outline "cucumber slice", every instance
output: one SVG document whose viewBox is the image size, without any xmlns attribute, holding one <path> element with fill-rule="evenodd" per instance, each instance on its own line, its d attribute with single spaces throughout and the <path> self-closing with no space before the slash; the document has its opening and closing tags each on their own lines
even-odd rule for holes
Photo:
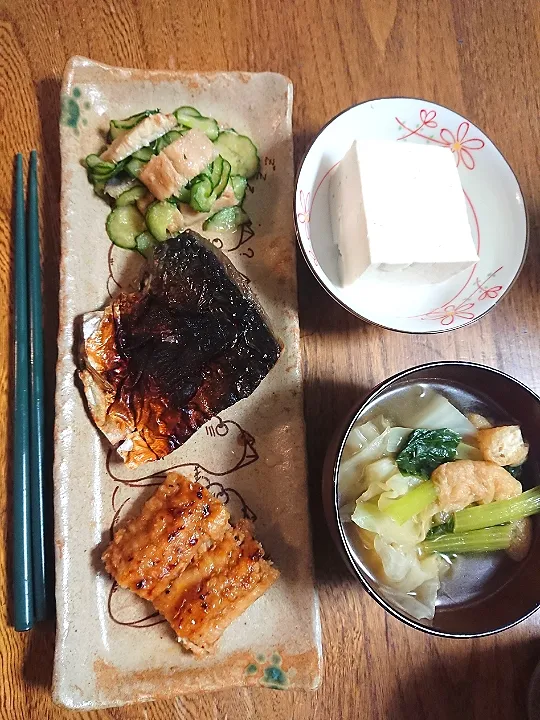
<svg viewBox="0 0 540 720">
<path fill-rule="evenodd" d="M 150 160 L 154 153 L 150 147 L 146 146 L 133 153 L 132 158 L 146 162 Z"/>
<path fill-rule="evenodd" d="M 112 242 L 118 246 L 127 249 L 132 249 L 136 247 L 136 237 L 146 229 L 144 219 L 137 209 L 134 205 L 126 205 L 128 206 L 114 208 L 108 216 L 106 223 L 106 230 Z"/>
<path fill-rule="evenodd" d="M 180 189 L 172 199 L 174 202 L 183 203 L 190 203 L 191 192 L 189 186 L 185 186 Z"/>
<path fill-rule="evenodd" d="M 115 163 L 102 161 L 100 157 L 94 154 L 88 155 L 85 160 L 85 164 L 89 172 L 95 176 L 110 175 L 115 172 L 116 167 Z"/>
<path fill-rule="evenodd" d="M 215 201 L 216 197 L 213 191 L 211 180 L 205 176 L 201 176 L 200 179 L 193 183 L 190 193 L 190 204 L 193 209 L 199 212 L 209 212 L 212 206 Z"/>
<path fill-rule="evenodd" d="M 221 132 L 214 143 L 222 157 L 230 163 L 232 174 L 250 178 L 258 172 L 260 165 L 257 149 L 253 142 L 246 136 L 240 135 L 231 129 L 226 131 Z"/>
<path fill-rule="evenodd" d="M 85 162 L 86 167 L 91 170 L 103 164 L 110 165 L 115 165 L 112 163 L 105 163 L 101 159 L 97 154 L 91 154 L 86 157 Z"/>
<path fill-rule="evenodd" d="M 186 200 L 182 199 L 182 202 L 189 202 L 192 208 L 198 212 L 210 212 L 212 206 L 227 186 L 231 172 L 231 165 L 219 155 L 211 165 L 210 165 L 199 175 L 191 181 L 191 189 L 189 199 Z M 183 198 L 188 194 L 184 191 Z"/>
<path fill-rule="evenodd" d="M 160 111 L 156 109 L 154 110 L 147 110 L 133 115 L 122 120 L 110 120 L 109 133 L 112 140 L 128 130 L 132 129 L 134 127 L 145 118 Z"/>
<path fill-rule="evenodd" d="M 156 140 L 154 146 L 154 150 L 155 154 L 159 154 L 164 148 L 177 140 L 181 137 L 183 133 L 178 130 L 172 130 L 167 133 Z"/>
<path fill-rule="evenodd" d="M 217 139 L 219 134 L 219 127 L 216 121 L 212 118 L 203 117 L 193 108 L 179 107 L 174 113 L 178 123 L 183 126 L 191 129 L 196 128 L 205 133 L 209 139 L 213 141 Z M 193 112 L 197 112 L 198 114 L 194 116 Z"/>
<path fill-rule="evenodd" d="M 103 161 L 96 154 L 91 154 L 85 160 L 85 164 L 87 168 L 90 181 L 94 184 L 97 182 L 105 182 L 123 170 L 125 164 L 124 162 L 114 163 Z"/>
<path fill-rule="evenodd" d="M 201 113 L 195 108 L 190 106 L 182 106 L 178 108 L 172 113 L 176 116 L 178 112 L 181 116 L 194 117 L 202 117 Z"/>
<path fill-rule="evenodd" d="M 219 127 L 217 123 L 214 119 L 210 118 L 192 118 L 189 123 L 183 123 L 191 129 L 195 128 L 200 130 L 206 134 L 208 138 L 212 141 L 216 140 L 219 134 Z"/>
<path fill-rule="evenodd" d="M 102 198 L 102 199 L 106 199 L 107 198 L 107 194 L 105 190 L 105 182 L 101 181 L 94 183 L 93 187 L 95 194 Z"/>
<path fill-rule="evenodd" d="M 249 223 L 250 219 L 246 212 L 240 206 L 233 206 L 220 210 L 205 221 L 203 225 L 203 230 L 223 232 L 234 231 L 238 226 Z"/>
<path fill-rule="evenodd" d="M 211 166 L 210 175 L 206 174 L 201 174 L 192 182 L 189 202 L 192 208 L 199 212 L 210 212 L 214 203 L 220 196 L 226 188 L 230 174 L 230 164 L 219 155 Z"/>
<path fill-rule="evenodd" d="M 231 170 L 231 166 L 228 161 L 220 157 L 222 161 L 221 164 L 222 167 L 221 172 L 221 176 L 219 180 L 213 189 L 213 194 L 215 197 L 215 199 L 219 198 L 225 189 L 228 183 L 230 175 Z"/>
<path fill-rule="evenodd" d="M 118 197 L 116 203 L 116 207 L 121 207 L 129 205 L 135 203 L 139 199 L 145 195 L 147 191 L 146 187 L 142 185 L 137 185 L 127 190 Z"/>
<path fill-rule="evenodd" d="M 150 256 L 156 244 L 156 240 L 150 232 L 144 231 L 136 237 L 136 248 L 138 252 L 146 258 Z"/>
<path fill-rule="evenodd" d="M 88 175 L 89 181 L 93 184 L 104 182 L 106 182 L 117 174 L 113 171 L 105 173 L 95 173 L 89 170 Z"/>
<path fill-rule="evenodd" d="M 134 178 L 138 178 L 139 174 L 142 169 L 147 163 L 136 158 L 132 157 L 128 162 L 125 167 L 126 171 Z"/>
<path fill-rule="evenodd" d="M 223 165 L 224 161 L 222 157 L 218 156 L 211 165 L 206 169 L 210 171 L 209 176 L 212 183 L 212 187 L 215 188 L 219 184 L 223 170 Z"/>
<path fill-rule="evenodd" d="M 230 183 L 232 187 L 235 196 L 239 204 L 241 205 L 245 197 L 247 186 L 247 180 L 245 177 L 238 175 L 231 175 L 230 179 Z"/>
<path fill-rule="evenodd" d="M 160 202 L 156 201 L 150 205 L 146 213 L 146 224 L 155 239 L 160 242 L 164 242 L 167 238 L 167 228 L 173 221 L 178 210 L 175 204 L 165 201 Z"/>
<path fill-rule="evenodd" d="M 110 121 L 109 130 L 109 137 L 111 141 L 115 140 L 117 137 L 125 132 L 125 130 L 115 127 L 117 126 L 113 124 L 113 121 Z"/>
</svg>

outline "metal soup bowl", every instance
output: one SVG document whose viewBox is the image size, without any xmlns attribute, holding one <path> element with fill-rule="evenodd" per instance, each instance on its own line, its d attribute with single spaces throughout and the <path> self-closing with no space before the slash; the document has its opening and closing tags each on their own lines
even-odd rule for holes
<svg viewBox="0 0 540 720">
<path fill-rule="evenodd" d="M 384 381 L 354 407 L 337 431 L 328 449 L 323 470 L 323 495 L 326 518 L 335 542 L 348 568 L 372 597 L 389 613 L 409 626 L 430 634 L 448 637 L 479 637 L 496 633 L 515 625 L 534 613 L 540 605 L 540 515 L 533 517 L 533 541 L 527 557 L 519 563 L 512 560 L 503 552 L 471 555 L 459 561 L 448 582 L 443 579 L 433 620 L 418 620 L 401 609 L 386 596 L 380 583 L 359 554 L 345 526 L 355 527 L 340 520 L 338 501 L 338 478 L 341 459 L 348 434 L 357 421 L 366 421 L 390 406 L 408 386 L 419 384 L 432 388 L 444 395 L 463 412 L 477 412 L 493 419 L 496 424 L 519 424 L 530 447 L 529 457 L 520 478 L 524 491 L 540 483 L 540 398 L 523 384 L 498 370 L 469 362 L 436 362 L 419 366 L 402 372 Z"/>
</svg>

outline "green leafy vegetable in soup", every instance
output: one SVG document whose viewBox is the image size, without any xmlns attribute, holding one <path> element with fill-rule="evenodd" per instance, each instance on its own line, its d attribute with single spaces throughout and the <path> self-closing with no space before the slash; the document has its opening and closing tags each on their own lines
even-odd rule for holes
<svg viewBox="0 0 540 720">
<path fill-rule="evenodd" d="M 403 448 L 397 456 L 396 463 L 401 473 L 407 476 L 416 476 L 428 480 L 433 471 L 441 464 L 452 461 L 456 458 L 457 448 L 461 439 L 457 433 L 447 428 L 437 430 L 417 429 L 412 432 Z"/>
</svg>

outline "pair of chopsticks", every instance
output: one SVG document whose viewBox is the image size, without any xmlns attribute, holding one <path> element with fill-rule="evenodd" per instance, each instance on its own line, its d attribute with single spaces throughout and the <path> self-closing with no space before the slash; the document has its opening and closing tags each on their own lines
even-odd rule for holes
<svg viewBox="0 0 540 720">
<path fill-rule="evenodd" d="M 29 163 L 27 210 L 25 215 L 23 157 L 20 153 L 16 155 L 14 244 L 15 270 L 14 340 L 15 344 L 15 388 L 13 414 L 13 497 L 12 574 L 13 624 L 17 631 L 29 630 L 36 621 L 44 620 L 49 610 L 48 581 L 46 574 L 45 502 L 44 489 L 44 380 L 42 310 L 37 171 L 37 152 L 32 150 Z"/>
</svg>

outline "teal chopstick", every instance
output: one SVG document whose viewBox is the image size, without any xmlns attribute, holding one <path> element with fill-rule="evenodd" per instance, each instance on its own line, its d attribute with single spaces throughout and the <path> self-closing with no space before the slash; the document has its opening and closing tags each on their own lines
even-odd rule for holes
<svg viewBox="0 0 540 720">
<path fill-rule="evenodd" d="M 30 485 L 29 386 L 28 300 L 27 291 L 27 253 L 24 210 L 23 159 L 19 152 L 16 157 L 15 215 L 15 311 L 14 320 L 15 366 L 14 378 L 15 384 L 13 426 L 13 505 L 12 509 L 13 525 L 12 548 L 13 616 L 15 630 L 21 631 L 32 628 L 34 618 L 33 607 L 33 586 L 30 526 Z"/>
<path fill-rule="evenodd" d="M 27 211 L 28 275 L 29 289 L 30 367 L 30 470 L 32 556 L 34 611 L 36 621 L 44 620 L 47 615 L 45 532 L 46 525 L 44 503 L 44 373 L 43 329 L 39 225 L 37 163 L 37 154 L 34 149 L 30 154 Z"/>
</svg>

